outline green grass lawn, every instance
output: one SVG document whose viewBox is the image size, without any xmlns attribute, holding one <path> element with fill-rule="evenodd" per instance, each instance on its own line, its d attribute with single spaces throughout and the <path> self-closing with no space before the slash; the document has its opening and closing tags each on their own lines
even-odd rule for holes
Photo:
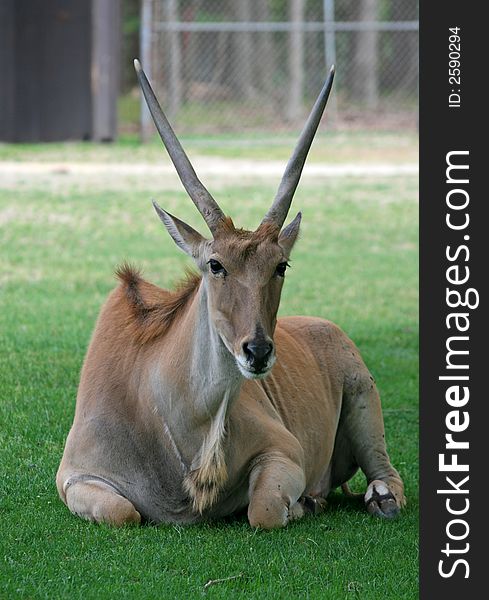
<svg viewBox="0 0 489 600">
<path fill-rule="evenodd" d="M 80 367 L 98 311 L 114 282 L 113 269 L 125 258 L 142 267 L 147 279 L 166 287 L 177 281 L 187 261 L 168 236 L 150 207 L 151 181 L 122 192 L 109 186 L 87 192 L 73 187 L 25 186 L 0 193 L 0 598 L 211 598 L 412 599 L 418 596 L 418 478 L 417 181 L 410 177 L 377 179 L 332 179 L 301 184 L 291 211 L 303 210 L 302 236 L 296 246 L 284 290 L 280 314 L 318 315 L 335 321 L 353 338 L 377 381 L 382 395 L 389 453 L 406 484 L 408 506 L 399 519 L 390 523 L 369 517 L 361 505 L 334 492 L 325 515 L 307 519 L 275 532 L 252 531 L 244 518 L 183 528 L 169 525 L 116 529 L 85 523 L 71 514 L 57 497 L 54 479 L 73 414 Z M 239 226 L 256 227 L 273 197 L 276 185 L 265 183 L 236 190 L 222 186 L 216 198 Z M 161 205 L 204 232 L 197 212 L 185 194 L 162 190 L 155 195 Z M 361 491 L 365 480 L 357 475 L 352 486 Z M 204 588 L 209 580 L 225 580 Z"/>
</svg>

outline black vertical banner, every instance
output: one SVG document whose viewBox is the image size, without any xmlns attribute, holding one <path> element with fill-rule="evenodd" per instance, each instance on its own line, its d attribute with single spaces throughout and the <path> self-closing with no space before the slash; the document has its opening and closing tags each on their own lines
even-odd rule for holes
<svg viewBox="0 0 489 600">
<path fill-rule="evenodd" d="M 420 6 L 420 219 L 421 223 L 420 294 L 421 468 L 420 501 L 421 510 L 420 595 L 421 599 L 444 599 L 487 596 L 486 537 L 489 531 L 486 513 L 488 478 L 483 464 L 489 457 L 489 433 L 486 406 L 489 402 L 488 388 L 484 378 L 489 375 L 489 353 L 484 343 L 488 333 L 487 304 L 487 282 L 489 271 L 488 229 L 486 223 L 489 198 L 484 184 L 489 175 L 488 151 L 483 141 L 488 136 L 487 67 L 489 34 L 480 3 L 426 0 Z"/>
</svg>

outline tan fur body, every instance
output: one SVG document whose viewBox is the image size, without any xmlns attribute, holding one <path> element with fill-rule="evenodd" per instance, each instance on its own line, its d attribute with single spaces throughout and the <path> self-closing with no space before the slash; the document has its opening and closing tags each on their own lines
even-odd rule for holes
<svg viewBox="0 0 489 600">
<path fill-rule="evenodd" d="M 368 471 L 369 480 L 388 478 L 401 505 L 403 501 L 402 485 L 385 452 L 380 404 L 373 381 L 352 342 L 332 323 L 317 318 L 289 317 L 278 320 L 274 336 L 278 359 L 269 376 L 261 380 L 243 380 L 237 377 L 234 396 L 231 392 L 223 431 L 203 465 L 198 463 L 213 420 L 192 421 L 183 407 L 189 375 L 188 361 L 190 340 L 181 335 L 196 317 L 202 284 L 196 280 L 179 312 L 166 328 L 149 332 L 137 312 L 131 282 L 136 286 L 147 309 L 168 301 L 168 292 L 146 283 L 134 274 L 134 281 L 129 276 L 111 295 L 101 313 L 83 368 L 74 421 L 57 478 L 60 497 L 69 504 L 66 493 L 95 477 L 101 487 L 107 482 L 119 496 L 128 500 L 143 519 L 155 522 L 193 522 L 206 517 L 222 517 L 249 506 L 254 487 L 264 472 L 273 467 L 279 474 L 273 494 L 282 495 L 280 478 L 284 477 L 285 505 L 294 505 L 303 494 L 326 497 L 331 488 L 342 484 L 350 478 L 359 466 Z M 369 428 L 371 439 L 361 439 L 366 456 L 360 457 L 351 433 L 355 428 L 362 432 L 369 418 L 375 423 Z M 295 469 L 304 473 L 295 478 L 292 494 L 287 489 L 287 479 Z M 120 522 L 139 520 L 131 511 Z M 85 517 L 98 520 L 92 512 L 75 511 Z M 350 411 L 351 427 L 342 423 Z M 254 522 L 267 527 L 261 515 Z M 186 422 L 192 427 L 186 432 Z"/>
</svg>

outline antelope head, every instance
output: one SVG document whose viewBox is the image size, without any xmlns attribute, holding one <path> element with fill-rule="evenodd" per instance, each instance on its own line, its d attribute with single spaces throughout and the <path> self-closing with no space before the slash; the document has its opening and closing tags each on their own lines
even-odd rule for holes
<svg viewBox="0 0 489 600">
<path fill-rule="evenodd" d="M 275 351 L 273 337 L 282 288 L 289 257 L 299 232 L 301 212 L 284 228 L 283 228 L 304 164 L 329 96 L 334 76 L 334 68 L 332 68 L 313 108 L 287 166 L 274 201 L 256 231 L 236 229 L 231 219 L 226 217 L 216 202 L 198 178 L 188 158 L 166 118 L 139 63 L 136 59 L 134 62 L 140 85 L 157 129 L 184 187 L 204 219 L 212 235 L 212 239 L 206 239 L 194 229 L 153 202 L 156 211 L 175 243 L 194 260 L 201 273 L 207 293 L 209 318 L 227 350 L 233 355 L 240 371 L 246 378 L 253 379 L 266 376 L 275 362 Z"/>
</svg>

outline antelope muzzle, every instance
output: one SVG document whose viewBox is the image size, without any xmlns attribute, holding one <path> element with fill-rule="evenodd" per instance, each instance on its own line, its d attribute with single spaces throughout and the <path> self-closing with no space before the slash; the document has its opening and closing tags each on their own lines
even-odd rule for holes
<svg viewBox="0 0 489 600">
<path fill-rule="evenodd" d="M 275 361 L 274 343 L 269 337 L 260 337 L 244 341 L 242 345 L 242 356 L 244 360 L 239 361 L 240 366 L 245 370 L 244 375 L 249 378 L 263 377 L 270 371 Z"/>
</svg>

